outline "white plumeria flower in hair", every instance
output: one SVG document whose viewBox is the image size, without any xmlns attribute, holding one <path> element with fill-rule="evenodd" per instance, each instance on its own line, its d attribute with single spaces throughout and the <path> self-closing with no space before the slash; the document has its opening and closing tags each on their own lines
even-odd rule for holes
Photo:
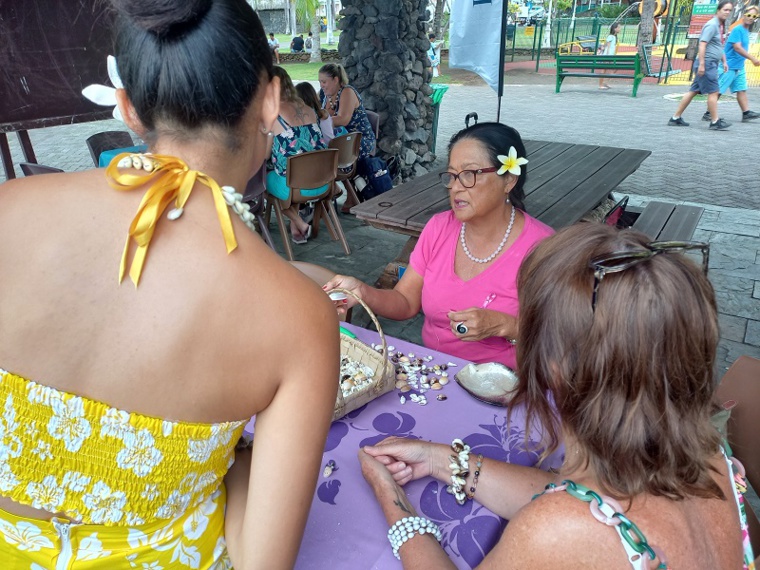
<svg viewBox="0 0 760 570">
<path fill-rule="evenodd" d="M 509 148 L 508 155 L 498 155 L 497 158 L 502 164 L 502 165 L 497 172 L 498 175 L 502 175 L 508 172 L 516 176 L 520 176 L 521 172 L 521 165 L 527 164 L 528 160 L 523 157 L 517 157 L 517 152 L 514 146 Z"/>
<path fill-rule="evenodd" d="M 123 88 L 123 84 L 119 76 L 116 58 L 110 54 L 107 58 L 107 68 L 110 81 L 114 87 L 110 87 L 105 85 L 95 84 L 89 85 L 82 90 L 82 94 L 89 100 L 98 105 L 103 106 L 113 106 L 113 117 L 123 122 L 123 118 L 118 108 L 115 93 L 117 89 Z"/>
</svg>

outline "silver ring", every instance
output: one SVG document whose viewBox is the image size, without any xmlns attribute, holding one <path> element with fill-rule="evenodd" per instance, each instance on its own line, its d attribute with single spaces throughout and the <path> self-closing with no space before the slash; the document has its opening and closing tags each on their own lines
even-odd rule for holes
<svg viewBox="0 0 760 570">
<path fill-rule="evenodd" d="M 456 332 L 463 335 L 467 333 L 468 332 L 468 328 L 463 322 L 459 322 L 455 324 L 455 328 Z"/>
</svg>

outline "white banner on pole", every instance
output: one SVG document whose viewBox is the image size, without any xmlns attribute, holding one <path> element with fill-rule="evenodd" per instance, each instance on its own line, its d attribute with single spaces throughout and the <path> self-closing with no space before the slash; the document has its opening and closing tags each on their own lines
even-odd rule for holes
<svg viewBox="0 0 760 570">
<path fill-rule="evenodd" d="M 501 20 L 503 12 L 503 0 L 453 0 L 451 10 L 449 34 L 450 45 L 449 52 L 449 67 L 465 69 L 475 72 L 483 78 L 491 88 L 498 93 L 500 52 L 501 46 Z"/>
</svg>

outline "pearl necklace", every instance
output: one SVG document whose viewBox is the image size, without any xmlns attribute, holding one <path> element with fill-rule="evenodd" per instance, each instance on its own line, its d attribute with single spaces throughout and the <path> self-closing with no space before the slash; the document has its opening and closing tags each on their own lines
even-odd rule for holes
<svg viewBox="0 0 760 570">
<path fill-rule="evenodd" d="M 478 258 L 472 255 L 467 246 L 465 238 L 466 224 L 464 221 L 462 224 L 460 235 L 460 241 L 465 254 L 472 262 L 483 264 L 488 263 L 494 259 L 503 249 L 510 235 L 515 218 L 515 208 L 512 207 L 509 223 L 503 238 L 495 251 L 489 256 L 485 258 Z"/>
</svg>

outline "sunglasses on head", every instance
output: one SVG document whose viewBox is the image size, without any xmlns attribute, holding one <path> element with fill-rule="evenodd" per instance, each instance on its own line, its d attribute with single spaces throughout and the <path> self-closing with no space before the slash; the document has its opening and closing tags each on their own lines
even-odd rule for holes
<svg viewBox="0 0 760 570">
<path fill-rule="evenodd" d="M 592 311 L 594 311 L 597 303 L 598 292 L 601 282 L 607 274 L 621 272 L 635 265 L 648 260 L 657 255 L 665 252 L 680 253 L 691 250 L 699 250 L 702 254 L 702 268 L 706 276 L 708 271 L 709 257 L 709 244 L 701 242 L 660 241 L 647 243 L 644 250 L 639 250 L 620 252 L 615 252 L 592 259 L 589 263 L 589 267 L 594 270 L 594 283 L 592 293 Z"/>
</svg>

